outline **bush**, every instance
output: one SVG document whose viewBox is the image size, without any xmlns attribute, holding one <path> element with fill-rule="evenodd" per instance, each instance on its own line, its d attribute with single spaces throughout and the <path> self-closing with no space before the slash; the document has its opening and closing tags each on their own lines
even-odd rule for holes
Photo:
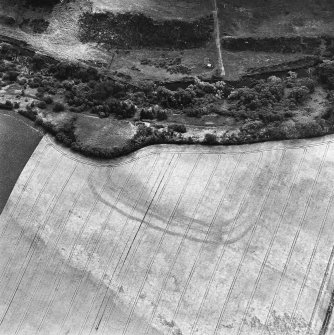
<svg viewBox="0 0 334 335">
<path fill-rule="evenodd" d="M 12 82 L 16 81 L 17 77 L 19 76 L 19 72 L 15 71 L 7 71 L 3 77 L 3 80 L 7 81 L 11 81 Z"/>
<path fill-rule="evenodd" d="M 94 87 L 92 92 L 91 93 L 90 98 L 93 99 L 100 101 L 104 101 L 111 97 L 112 96 L 117 97 L 121 97 L 125 95 L 125 87 L 123 84 L 119 83 L 109 80 L 98 83 L 94 82 Z"/>
<path fill-rule="evenodd" d="M 204 139 L 204 143 L 208 145 L 213 145 L 218 143 L 217 138 L 218 137 L 214 134 L 210 133 L 206 133 Z"/>
<path fill-rule="evenodd" d="M 324 84 L 328 85 L 330 89 L 334 89 L 334 61 L 330 62 L 327 62 L 320 65 L 318 67 L 316 71 L 317 75 L 318 74 L 320 81 Z"/>
<path fill-rule="evenodd" d="M 334 109 L 333 107 L 330 107 L 326 108 L 326 109 L 321 116 L 322 119 L 329 120 L 333 120 L 334 114 Z"/>
<path fill-rule="evenodd" d="M 174 92 L 164 87 L 160 87 L 162 86 L 158 87 L 156 92 L 158 101 L 163 106 L 169 108 L 175 108 L 177 105 Z"/>
<path fill-rule="evenodd" d="M 288 98 L 292 99 L 293 101 L 297 103 L 301 103 L 305 101 L 308 97 L 310 93 L 309 89 L 307 87 L 303 86 L 299 87 L 296 87 L 292 88 L 292 89 L 288 95 Z"/>
<path fill-rule="evenodd" d="M 299 137 L 302 138 L 308 138 L 320 136 L 325 134 L 321 126 L 317 121 L 313 120 L 310 121 L 306 122 L 296 123 L 296 127 L 298 134 Z"/>
<path fill-rule="evenodd" d="M 206 93 L 209 94 L 213 94 L 217 92 L 217 87 L 220 88 L 222 87 L 222 82 L 218 82 L 217 86 L 214 84 L 213 84 L 206 82 L 199 80 L 201 79 L 196 78 L 195 81 L 195 85 L 197 88 L 197 89 L 201 90 Z"/>
<path fill-rule="evenodd" d="M 140 119 L 147 119 L 151 120 L 155 118 L 155 113 L 154 113 L 152 108 L 143 108 L 140 112 Z"/>
<path fill-rule="evenodd" d="M 121 108 L 118 109 L 116 113 L 116 115 L 122 118 L 130 118 L 134 116 L 136 112 L 136 107 L 134 103 L 131 100 L 121 101 Z"/>
<path fill-rule="evenodd" d="M 71 91 L 73 89 L 74 83 L 74 82 L 69 80 L 65 80 L 63 81 L 61 86 L 67 90 L 67 91 Z M 64 93 L 66 94 L 70 93 L 68 92 Z M 72 91 L 71 93 L 73 94 Z"/>
<path fill-rule="evenodd" d="M 270 111 L 263 111 L 259 113 L 259 119 L 264 123 L 266 124 L 278 121 L 283 121 L 284 117 L 284 115 L 279 113 L 274 113 Z"/>
<path fill-rule="evenodd" d="M 58 122 L 48 121 L 42 116 L 41 117 L 40 115 L 36 117 L 35 123 L 42 126 L 45 129 L 55 136 L 56 140 L 57 140 L 69 146 L 76 140 L 75 137 L 74 131 L 77 118 L 76 116 L 72 116 L 69 118 L 64 119 L 62 122 Z"/>
<path fill-rule="evenodd" d="M 40 76 L 36 76 L 32 78 L 30 78 L 28 83 L 31 88 L 37 88 L 41 86 L 42 82 L 42 80 Z"/>
<path fill-rule="evenodd" d="M 168 66 L 166 70 L 172 74 L 179 74 L 177 73 L 184 74 L 188 74 L 188 76 L 191 72 L 191 68 L 188 67 L 184 65 L 180 64 L 176 65 Z"/>
<path fill-rule="evenodd" d="M 65 62 L 61 62 L 57 64 L 50 67 L 50 71 L 53 76 L 59 80 L 63 80 L 68 79 L 75 77 L 79 70 L 79 66 L 76 64 Z"/>
<path fill-rule="evenodd" d="M 193 101 L 195 94 L 191 94 L 193 93 L 189 90 L 185 90 L 180 88 L 175 92 L 174 96 L 176 104 L 176 106 L 174 107 L 181 108 L 182 108 L 189 105 L 193 103 Z"/>
<path fill-rule="evenodd" d="M 40 19 L 35 19 L 29 20 L 28 18 L 27 23 L 28 27 L 31 28 L 34 33 L 36 33 L 40 34 L 46 31 L 50 24 L 50 23 L 42 18 L 38 18 Z"/>
<path fill-rule="evenodd" d="M 159 102 L 163 107 L 170 108 L 176 108 L 180 109 L 190 105 L 191 103 L 192 105 L 195 95 L 195 93 L 189 89 L 184 90 L 180 88 L 175 92 L 168 89 L 160 86 L 157 90 L 157 98 Z"/>
<path fill-rule="evenodd" d="M 107 106 L 106 107 L 108 114 L 113 114 L 117 115 L 122 113 L 121 108 L 122 110 L 122 105 L 120 101 L 116 99 L 112 98 L 113 99 L 109 99 L 105 106 Z"/>
<path fill-rule="evenodd" d="M 140 124 L 137 129 L 137 131 L 133 139 L 134 141 L 138 142 L 142 142 L 147 140 L 147 138 L 152 136 L 153 134 L 153 129 L 150 127 L 145 126 L 145 124 Z"/>
<path fill-rule="evenodd" d="M 0 109 L 11 110 L 12 110 L 14 106 L 13 107 L 13 103 L 7 100 L 5 103 L 0 103 Z"/>
<path fill-rule="evenodd" d="M 18 84 L 22 86 L 26 85 L 27 81 L 27 79 L 25 78 L 21 78 L 18 80 Z"/>
<path fill-rule="evenodd" d="M 310 78 L 302 78 L 297 80 L 297 85 L 300 87 L 306 87 L 309 91 L 310 93 L 314 93 L 316 85 L 316 81 Z"/>
<path fill-rule="evenodd" d="M 273 81 L 266 82 L 262 80 L 256 83 L 253 87 L 243 87 L 231 92 L 231 93 L 228 97 L 229 100 L 237 100 L 237 105 L 239 109 L 242 106 L 249 110 L 256 110 L 260 109 L 264 107 L 271 107 L 275 104 L 281 102 L 284 96 L 284 84 L 280 82 L 271 82 Z"/>
<path fill-rule="evenodd" d="M 75 73 L 75 78 L 81 79 L 84 82 L 95 81 L 99 79 L 99 74 L 97 70 L 94 68 L 91 67 L 87 68 L 80 68 L 76 74 Z"/>
<path fill-rule="evenodd" d="M 201 108 L 197 108 L 193 107 L 195 108 L 187 108 L 185 111 L 186 116 L 190 117 L 194 117 L 199 118 L 203 115 L 202 110 Z"/>
<path fill-rule="evenodd" d="M 47 105 L 45 101 L 40 101 L 37 103 L 37 107 L 41 109 L 46 109 Z"/>
<path fill-rule="evenodd" d="M 35 54 L 32 59 L 31 62 L 32 62 L 32 66 L 33 70 L 41 70 L 45 65 L 45 60 L 41 55 L 37 54 Z"/>
<path fill-rule="evenodd" d="M 168 131 L 176 132 L 181 133 L 186 133 L 187 131 L 186 126 L 182 124 L 171 124 L 173 125 L 168 125 Z"/>
<path fill-rule="evenodd" d="M 48 96 L 43 97 L 43 101 L 47 104 L 52 104 L 53 102 L 53 100 L 51 96 L 47 95 Z"/>
<path fill-rule="evenodd" d="M 65 107 L 62 103 L 56 102 L 53 108 L 53 111 L 56 112 L 61 112 L 65 110 Z"/>
<path fill-rule="evenodd" d="M 25 110 L 18 110 L 18 113 L 21 114 L 21 115 L 26 117 L 33 121 L 37 120 L 36 119 L 36 115 L 37 115 L 35 111 L 29 108 Z"/>
<path fill-rule="evenodd" d="M 168 116 L 167 112 L 165 110 L 161 109 L 159 109 L 156 114 L 157 121 L 158 120 L 160 121 L 167 120 Z"/>
<path fill-rule="evenodd" d="M 94 106 L 91 111 L 94 115 L 95 114 L 99 115 L 99 117 L 104 117 L 108 116 L 109 112 L 108 106 L 100 105 L 96 105 L 98 106 Z M 80 112 L 80 107 L 76 107 L 76 109 L 75 109 L 77 113 Z"/>
</svg>

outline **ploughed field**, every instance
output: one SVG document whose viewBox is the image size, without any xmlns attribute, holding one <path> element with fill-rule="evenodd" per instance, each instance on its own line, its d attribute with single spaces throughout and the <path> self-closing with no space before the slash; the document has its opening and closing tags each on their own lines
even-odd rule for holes
<svg viewBox="0 0 334 335">
<path fill-rule="evenodd" d="M 127 158 L 101 162 L 81 157 L 57 145 L 48 137 L 44 137 L 23 171 L 0 218 L 0 333 L 7 334 L 177 334 L 266 334 L 319 334 L 331 326 L 325 321 L 333 288 L 334 150 L 333 135 L 323 138 L 290 142 L 277 142 L 231 147 L 155 146 L 141 150 Z"/>
</svg>

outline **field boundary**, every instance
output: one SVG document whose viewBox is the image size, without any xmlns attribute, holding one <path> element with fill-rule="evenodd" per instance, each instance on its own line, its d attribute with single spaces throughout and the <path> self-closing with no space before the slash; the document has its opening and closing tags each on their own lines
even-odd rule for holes
<svg viewBox="0 0 334 335">
<path fill-rule="evenodd" d="M 213 13 L 214 23 L 214 29 L 215 41 L 218 54 L 218 75 L 222 77 L 226 74 L 223 62 L 221 46 L 220 29 L 219 19 L 218 12 L 217 0 L 213 0 L 214 9 Z"/>
<path fill-rule="evenodd" d="M 334 143 L 334 135 L 328 135 L 314 138 L 297 140 L 273 141 L 258 143 L 239 145 L 219 145 L 215 146 L 193 145 L 181 144 L 183 145 L 171 144 L 157 144 L 144 147 L 129 155 L 112 159 L 100 160 L 92 158 L 86 157 L 71 150 L 62 145 L 59 144 L 48 134 L 43 137 L 41 141 L 45 140 L 47 146 L 51 146 L 60 153 L 71 159 L 87 165 L 105 167 L 112 167 L 123 166 L 131 163 L 136 160 L 163 153 L 168 154 L 203 154 L 212 155 L 216 154 L 227 155 L 235 155 L 241 153 L 245 153 L 246 154 L 278 150 L 313 147 L 322 145 L 328 143 Z M 309 141 L 309 144 L 298 144 L 303 141 Z"/>
</svg>

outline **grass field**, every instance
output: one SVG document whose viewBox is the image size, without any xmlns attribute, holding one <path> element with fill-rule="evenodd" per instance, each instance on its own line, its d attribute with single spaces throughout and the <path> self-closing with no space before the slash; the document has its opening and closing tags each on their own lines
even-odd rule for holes
<svg viewBox="0 0 334 335">
<path fill-rule="evenodd" d="M 332 20 L 334 8 L 332 1 L 322 0 L 292 0 L 244 1 L 217 0 L 220 14 L 221 32 L 235 36 L 254 36 L 258 37 L 265 36 L 272 36 L 274 37 L 292 35 L 303 36 L 318 36 L 334 34 L 334 25 Z"/>
<path fill-rule="evenodd" d="M 45 13 L 29 10 L 20 10 L 19 1 L 4 0 L 0 5 L 0 11 L 20 22 L 25 18 L 44 18 L 51 23 L 44 34 L 34 34 L 23 31 L 17 27 L 1 25 L 2 34 L 27 41 L 36 49 L 58 58 L 74 61 L 82 60 L 87 62 L 92 61 L 103 63 L 103 67 L 110 72 L 116 71 L 125 76 L 130 76 L 132 81 L 137 82 L 148 80 L 171 81 L 180 80 L 186 76 L 179 73 L 170 73 L 158 67 L 140 64 L 143 58 L 154 60 L 163 54 L 164 58 L 182 57 L 182 65 L 189 67 L 192 76 L 202 75 L 209 78 L 212 74 L 205 65 L 209 61 L 216 68 L 218 59 L 216 47 L 212 41 L 202 48 L 185 50 L 183 54 L 178 50 L 156 50 L 144 49 L 116 53 L 113 49 L 107 50 L 102 48 L 94 43 L 81 43 L 78 37 L 79 26 L 78 21 L 81 14 L 85 12 L 99 12 L 103 11 L 124 12 L 130 11 L 142 13 L 157 20 L 179 19 L 188 21 L 211 14 L 213 9 L 213 1 L 201 0 L 135 0 L 95 0 L 91 3 L 86 0 L 77 0 L 55 6 L 51 12 Z M 281 1 L 273 0 L 264 5 L 260 0 L 252 4 L 246 1 L 217 1 L 221 36 L 230 35 L 237 37 L 250 36 L 254 37 L 303 36 L 316 36 L 334 33 L 333 16 L 333 4 L 321 5 L 314 1 L 309 1 L 307 6 L 300 5 L 301 1 Z M 223 49 L 223 59 L 226 70 L 226 80 L 237 80 L 251 69 L 271 64 L 279 65 L 305 55 L 299 54 L 261 53 L 251 49 L 244 52 L 229 52 Z"/>
<path fill-rule="evenodd" d="M 274 335 L 320 334 L 333 287 L 333 234 L 334 138 L 330 136 L 321 139 L 218 148 L 167 146 L 156 146 L 144 149 L 127 158 L 101 163 L 78 156 L 56 145 L 48 137 L 42 140 L 21 175 L 0 218 L 1 233 L 0 238 L 0 334 L 166 334 L 170 335 L 221 334 Z"/>
</svg>

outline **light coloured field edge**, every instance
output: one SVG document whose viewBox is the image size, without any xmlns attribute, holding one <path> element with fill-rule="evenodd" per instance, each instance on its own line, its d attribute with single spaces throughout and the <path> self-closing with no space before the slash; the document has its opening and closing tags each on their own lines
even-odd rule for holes
<svg viewBox="0 0 334 335">
<path fill-rule="evenodd" d="M 218 57 L 218 69 L 217 67 L 218 72 L 218 76 L 222 77 L 226 75 L 225 70 L 223 62 L 221 46 L 220 35 L 220 28 L 218 15 L 218 11 L 217 0 L 213 0 L 214 9 L 213 11 L 214 25 L 214 29 L 215 41 L 217 49 Z"/>
</svg>

